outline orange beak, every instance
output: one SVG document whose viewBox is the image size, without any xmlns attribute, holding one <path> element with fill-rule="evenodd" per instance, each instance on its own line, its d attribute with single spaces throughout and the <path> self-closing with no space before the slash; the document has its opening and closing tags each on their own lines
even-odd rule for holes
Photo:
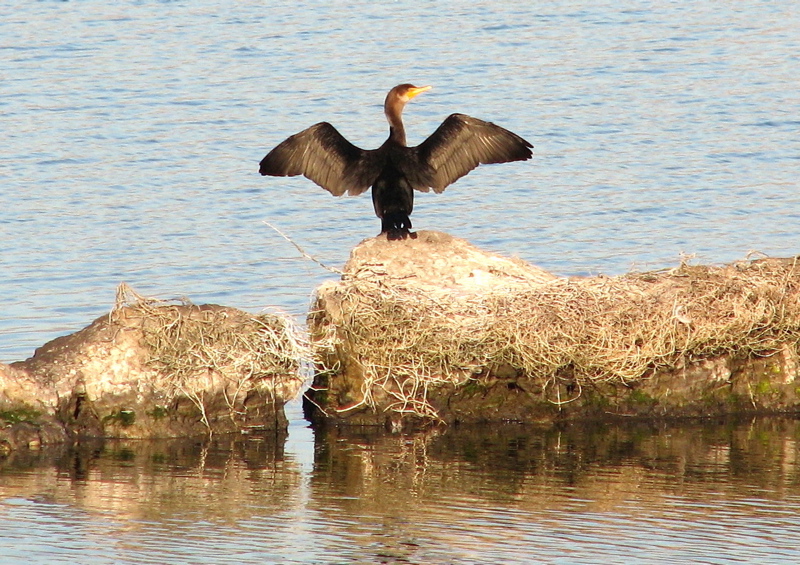
<svg viewBox="0 0 800 565">
<path fill-rule="evenodd" d="M 407 96 L 409 100 L 424 92 L 428 91 L 433 87 L 429 86 L 424 86 L 422 87 L 414 87 L 410 89 L 406 92 L 406 96 Z"/>
</svg>

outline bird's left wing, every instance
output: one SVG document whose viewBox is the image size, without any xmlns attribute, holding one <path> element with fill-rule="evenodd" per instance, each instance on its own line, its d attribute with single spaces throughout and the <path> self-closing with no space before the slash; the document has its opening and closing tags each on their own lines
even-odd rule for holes
<svg viewBox="0 0 800 565">
<path fill-rule="evenodd" d="M 419 190 L 426 191 L 428 186 L 438 193 L 442 192 L 445 188 L 481 164 L 499 163 L 530 159 L 532 155 L 532 145 L 521 137 L 495 124 L 462 114 L 451 114 L 432 135 L 416 148 L 419 161 L 429 173 L 425 175 L 425 186 Z"/>
<path fill-rule="evenodd" d="M 336 196 L 340 196 L 346 192 L 351 195 L 360 194 L 370 188 L 380 172 L 379 162 L 375 151 L 362 150 L 348 141 L 329 123 L 321 122 L 286 139 L 266 155 L 261 161 L 259 170 L 261 175 L 280 176 L 290 176 L 303 175 Z"/>
</svg>

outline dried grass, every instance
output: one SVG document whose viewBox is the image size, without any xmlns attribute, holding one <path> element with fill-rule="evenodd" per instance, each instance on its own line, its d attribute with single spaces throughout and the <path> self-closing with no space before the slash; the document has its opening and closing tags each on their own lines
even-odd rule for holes
<svg viewBox="0 0 800 565">
<path fill-rule="evenodd" d="M 111 314 L 112 319 L 124 310 L 126 318 L 132 316 L 141 319 L 140 327 L 149 357 L 147 363 L 157 369 L 173 393 L 180 393 L 191 399 L 199 409 L 208 427 L 205 396 L 214 380 L 223 381 L 220 386 L 233 417 L 244 396 L 252 389 L 267 393 L 274 399 L 285 400 L 295 395 L 302 381 L 299 372 L 301 361 L 308 358 L 308 347 L 299 330 L 289 317 L 266 313 L 253 315 L 229 308 L 213 306 L 195 306 L 186 298 L 173 302 L 140 296 L 124 283 L 118 287 L 116 305 Z"/>
<path fill-rule="evenodd" d="M 763 259 L 719 267 L 681 265 L 674 269 L 621 276 L 559 279 L 522 290 L 493 291 L 470 296 L 424 291 L 402 280 L 375 276 L 348 277 L 321 296 L 326 305 L 336 304 L 333 324 L 312 329 L 320 354 L 318 363 L 334 350 L 345 348 L 359 363 L 363 377 L 363 400 L 345 410 L 364 405 L 376 408 L 375 393 L 384 394 L 394 400 L 381 406 L 392 411 L 436 419 L 438 414 L 428 401 L 428 389 L 445 384 L 460 384 L 511 369 L 518 377 L 537 379 L 544 388 L 557 382 L 568 382 L 580 388 L 588 383 L 606 381 L 633 382 L 658 369 L 678 366 L 683 361 L 732 353 L 739 355 L 767 355 L 787 345 L 796 348 L 800 337 L 800 267 L 796 259 Z"/>
</svg>

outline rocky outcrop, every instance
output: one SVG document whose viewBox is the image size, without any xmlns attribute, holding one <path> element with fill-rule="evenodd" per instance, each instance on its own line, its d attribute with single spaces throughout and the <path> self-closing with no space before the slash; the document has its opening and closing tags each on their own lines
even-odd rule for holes
<svg viewBox="0 0 800 565">
<path fill-rule="evenodd" d="M 318 420 L 397 426 L 408 420 L 459 422 L 511 421 L 536 422 L 591 416 L 703 416 L 743 412 L 791 412 L 800 408 L 800 382 L 798 378 L 798 344 L 800 340 L 800 267 L 795 259 L 767 259 L 717 267 L 681 265 L 674 269 L 613 277 L 559 278 L 528 264 L 484 252 L 461 240 L 436 232 L 419 232 L 416 239 L 389 241 L 383 236 L 364 241 L 353 250 L 341 280 L 324 284 L 318 290 L 309 325 L 317 371 L 309 396 L 308 413 Z"/>
<path fill-rule="evenodd" d="M 289 321 L 270 314 L 255 316 L 235 309 L 214 305 L 168 304 L 152 301 L 141 301 L 117 308 L 76 333 L 55 339 L 39 348 L 29 360 L 0 366 L 0 421 L 7 423 L 0 431 L 0 443 L 9 449 L 82 437 L 116 437 L 133 438 L 178 437 L 212 433 L 261 429 L 284 429 L 287 424 L 282 405 L 297 394 L 302 382 L 297 372 L 303 352 Z"/>
<path fill-rule="evenodd" d="M 507 259 L 443 233 L 420 231 L 415 238 L 392 242 L 381 236 L 364 241 L 353 250 L 340 280 L 321 285 L 307 320 L 316 374 L 306 397 L 307 415 L 317 421 L 401 427 L 410 422 L 551 422 L 557 419 L 616 416 L 706 416 L 748 412 L 796 412 L 800 407 L 800 269 L 797 258 L 745 261 L 720 267 L 681 265 L 673 269 L 613 277 L 560 278 L 518 259 Z M 213 305 L 171 304 L 134 296 L 135 300 L 122 297 L 111 313 L 82 330 L 43 345 L 30 360 L 0 366 L 0 451 L 85 437 L 152 438 L 286 428 L 283 404 L 297 394 L 302 384 L 298 368 L 310 354 L 287 319 L 269 314 L 254 316 L 232 308 Z"/>
</svg>

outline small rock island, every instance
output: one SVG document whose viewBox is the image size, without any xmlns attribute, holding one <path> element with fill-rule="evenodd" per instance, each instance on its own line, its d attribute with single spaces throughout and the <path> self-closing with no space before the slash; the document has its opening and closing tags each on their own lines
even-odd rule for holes
<svg viewBox="0 0 800 565">
<path fill-rule="evenodd" d="M 80 331 L 58 338 L 38 348 L 32 358 L 0 367 L 0 424 L 0 450 L 88 438 L 158 438 L 195 436 L 214 433 L 285 430 L 287 423 L 283 408 L 286 402 L 297 395 L 303 382 L 298 373 L 304 347 L 289 319 L 271 314 L 252 315 L 237 309 L 215 305 L 194 305 L 184 301 L 178 304 L 140 297 L 122 284 L 115 308 Z"/>
<path fill-rule="evenodd" d="M 520 260 L 505 258 L 439 231 L 420 231 L 407 239 L 391 240 L 384 234 L 364 241 L 353 249 L 340 279 L 320 285 L 307 318 L 308 337 L 286 316 L 248 313 L 229 307 L 145 299 L 121 284 L 115 308 L 82 330 L 44 344 L 30 359 L 0 366 L 0 451 L 96 437 L 135 438 L 202 436 L 216 433 L 286 431 L 285 403 L 300 394 L 305 379 L 301 367 L 313 366 L 313 384 L 304 394 L 307 417 L 317 424 L 385 426 L 394 430 L 421 425 L 508 422 L 547 424 L 578 418 L 641 417 L 703 417 L 753 413 L 796 413 L 800 407 L 799 353 L 800 333 L 800 258 L 747 260 L 724 266 L 680 265 L 676 268 L 617 276 L 559 277 Z"/>
<path fill-rule="evenodd" d="M 711 416 L 745 412 L 791 412 L 799 409 L 798 346 L 800 339 L 800 266 L 797 258 L 745 261 L 721 267 L 681 265 L 673 269 L 611 277 L 557 277 L 522 261 L 503 258 L 443 233 L 421 231 L 417 238 L 395 243 L 382 237 L 366 240 L 353 250 L 341 280 L 321 285 L 308 320 L 317 373 L 308 396 L 309 411 L 316 420 L 397 426 L 403 419 L 461 423 L 508 421 L 550 423 L 563 418 Z"/>
</svg>

